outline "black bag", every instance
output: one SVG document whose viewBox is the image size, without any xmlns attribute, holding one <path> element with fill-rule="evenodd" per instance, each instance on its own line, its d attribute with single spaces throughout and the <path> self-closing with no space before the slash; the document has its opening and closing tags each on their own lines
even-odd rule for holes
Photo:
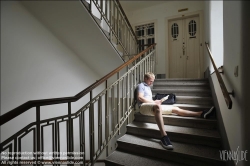
<svg viewBox="0 0 250 166">
<path fill-rule="evenodd" d="M 169 95 L 168 99 L 161 103 L 166 105 L 170 104 L 174 104 L 176 100 L 176 98 L 175 94 L 170 93 L 172 94 L 161 94 L 157 93 L 154 98 L 154 100 L 160 100 L 164 97 L 168 95 Z"/>
</svg>

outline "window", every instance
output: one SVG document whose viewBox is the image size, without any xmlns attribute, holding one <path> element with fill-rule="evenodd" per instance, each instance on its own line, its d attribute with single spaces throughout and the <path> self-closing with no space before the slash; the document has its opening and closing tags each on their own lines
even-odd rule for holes
<svg viewBox="0 0 250 166">
<path fill-rule="evenodd" d="M 135 27 L 136 33 L 139 43 L 139 52 L 143 51 L 146 47 L 142 45 L 149 45 L 155 43 L 155 36 L 154 23 L 149 23 L 151 24 L 146 24 L 137 26 Z"/>
<path fill-rule="evenodd" d="M 174 23 L 171 28 L 171 33 L 173 38 L 176 39 L 178 37 L 179 33 L 179 29 L 178 24 Z"/>
<path fill-rule="evenodd" d="M 195 36 L 197 30 L 196 29 L 196 22 L 193 20 L 192 19 L 189 23 L 189 32 L 190 36 Z"/>
</svg>

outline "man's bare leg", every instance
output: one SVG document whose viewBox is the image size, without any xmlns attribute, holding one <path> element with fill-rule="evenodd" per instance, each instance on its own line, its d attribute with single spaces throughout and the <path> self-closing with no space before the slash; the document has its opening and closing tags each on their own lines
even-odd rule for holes
<svg viewBox="0 0 250 166">
<path fill-rule="evenodd" d="M 181 116 L 197 117 L 200 117 L 202 113 L 202 111 L 196 112 L 187 110 L 181 109 L 178 107 L 174 107 L 172 111 L 174 113 Z"/>
<path fill-rule="evenodd" d="M 161 135 L 162 138 L 164 136 L 168 134 L 165 132 L 164 126 L 164 122 L 163 120 L 161 107 L 159 105 L 155 105 L 153 108 L 154 116 L 155 114 L 155 119 L 160 131 Z"/>
<path fill-rule="evenodd" d="M 160 105 L 155 105 L 153 108 L 154 116 L 155 114 L 155 119 L 160 131 L 161 135 L 160 143 L 161 143 L 163 147 L 169 150 L 172 150 L 173 148 L 173 146 L 168 136 L 167 137 L 167 133 L 165 131 L 164 127 L 164 123 L 162 115 L 162 110 Z"/>
</svg>

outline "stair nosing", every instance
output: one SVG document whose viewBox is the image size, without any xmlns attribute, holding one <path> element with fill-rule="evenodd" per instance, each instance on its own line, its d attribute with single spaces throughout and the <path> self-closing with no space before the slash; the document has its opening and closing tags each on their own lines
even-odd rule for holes
<svg viewBox="0 0 250 166">
<path fill-rule="evenodd" d="M 184 128 L 188 129 L 203 130 L 207 130 L 209 129 L 204 129 L 194 128 L 179 126 L 168 125 L 164 125 L 165 129 L 167 133 L 171 133 L 182 134 L 192 136 L 204 137 L 214 139 L 221 139 L 221 138 L 218 131 L 217 130 L 213 130 L 216 131 L 213 136 L 209 135 L 195 134 L 189 133 L 185 133 L 176 131 L 172 131 L 166 130 L 166 127 L 173 127 L 181 129 L 186 129 Z M 151 124 L 157 126 L 157 124 L 145 122 L 133 122 L 129 124 L 128 123 L 127 127 L 138 128 L 148 130 L 155 130 L 159 131 L 159 129 L 151 128 L 147 128 L 135 126 L 130 125 L 133 124 L 138 123 Z M 210 129 L 209 131 L 211 131 Z M 215 136 L 216 135 L 218 136 Z"/>
<path fill-rule="evenodd" d="M 163 115 L 163 119 L 164 117 L 168 118 L 172 118 L 185 119 L 195 120 L 200 121 L 213 122 L 217 122 L 217 120 L 215 119 L 206 119 L 195 117 L 186 117 L 182 116 L 170 115 Z M 139 116 L 152 117 L 152 118 L 155 116 L 150 116 L 144 115 L 138 112 L 137 113 L 136 111 L 135 116 Z"/>
<path fill-rule="evenodd" d="M 144 147 L 151 148 L 164 151 L 168 153 L 175 153 L 177 154 L 190 156 L 195 157 L 204 158 L 206 159 L 219 161 L 223 162 L 223 161 L 213 157 L 209 158 L 210 157 L 203 156 L 196 154 L 186 153 L 178 151 L 173 151 L 176 149 L 174 148 L 174 150 L 167 150 L 160 146 L 162 148 L 155 147 L 151 147 L 147 145 L 146 147 L 146 145 L 131 143 L 133 142 L 124 141 L 121 139 L 125 136 L 129 135 L 131 134 L 125 134 L 125 135 L 117 140 L 118 144 L 118 148 L 119 146 L 119 142 L 122 142 L 130 144 Z M 201 145 L 193 145 L 185 143 L 182 143 L 171 141 L 174 147 L 175 145 L 176 144 L 183 145 L 187 145 L 191 147 L 194 146 L 196 146 L 205 148 L 205 146 Z M 143 138 L 147 139 L 146 137 L 140 136 L 134 136 L 137 137 L 140 139 L 144 139 Z M 216 149 L 221 150 L 218 148 L 216 148 L 208 147 L 211 149 L 218 150 Z M 158 139 L 152 139 L 155 140 L 160 140 Z M 207 146 L 206 149 L 207 148 L 208 148 Z"/>
</svg>

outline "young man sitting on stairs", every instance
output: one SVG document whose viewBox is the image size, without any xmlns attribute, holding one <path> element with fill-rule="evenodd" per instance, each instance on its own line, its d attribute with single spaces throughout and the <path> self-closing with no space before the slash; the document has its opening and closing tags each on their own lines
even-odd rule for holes
<svg viewBox="0 0 250 166">
<path fill-rule="evenodd" d="M 161 143 L 163 147 L 169 150 L 173 150 L 173 145 L 172 145 L 168 136 L 164 129 L 164 123 L 162 114 L 169 114 L 173 113 L 182 116 L 188 116 L 206 118 L 212 112 L 214 107 L 211 108 L 207 110 L 197 112 L 181 109 L 178 107 L 170 105 L 161 105 L 163 101 L 164 100 L 152 100 L 152 92 L 150 87 L 153 83 L 155 79 L 155 77 L 153 73 L 149 72 L 144 75 L 144 82 L 140 83 L 137 87 L 137 102 L 139 106 L 140 110 L 140 113 L 144 115 L 154 115 L 155 117 L 156 122 L 159 128 L 161 135 Z"/>
</svg>

